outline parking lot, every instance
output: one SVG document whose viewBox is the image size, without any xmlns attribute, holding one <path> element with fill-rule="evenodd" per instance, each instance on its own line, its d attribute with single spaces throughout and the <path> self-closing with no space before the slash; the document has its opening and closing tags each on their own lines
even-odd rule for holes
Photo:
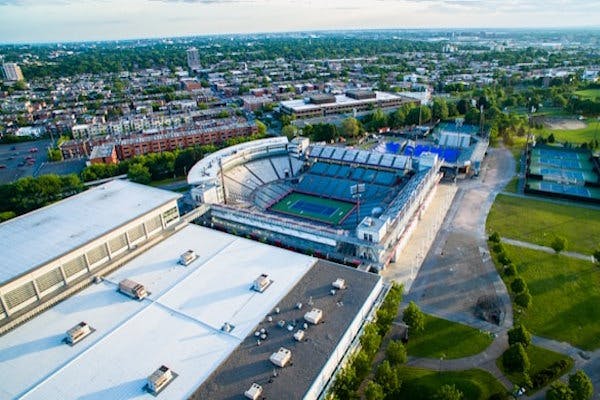
<svg viewBox="0 0 600 400">
<path fill-rule="evenodd" d="M 51 144 L 51 139 L 43 139 L 39 140 L 12 144 L 0 144 L 0 184 L 4 184 L 12 182 L 20 178 L 28 176 L 37 176 L 42 174 L 53 173 L 61 174 L 78 173 L 85 167 L 85 161 L 81 160 L 71 160 L 59 162 L 48 162 L 47 149 Z"/>
</svg>

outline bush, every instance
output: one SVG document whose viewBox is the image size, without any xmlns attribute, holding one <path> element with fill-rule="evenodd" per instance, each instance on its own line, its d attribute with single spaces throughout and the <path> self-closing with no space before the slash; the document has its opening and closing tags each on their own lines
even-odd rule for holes
<svg viewBox="0 0 600 400">
<path fill-rule="evenodd" d="M 393 366 L 403 364 L 407 361 L 407 352 L 404 346 L 401 341 L 395 340 L 390 342 L 386 350 L 386 357 Z"/>
<path fill-rule="evenodd" d="M 511 276 L 515 276 L 517 274 L 517 270 L 515 265 L 511 263 L 504 267 L 504 274 L 509 277 Z"/>
<path fill-rule="evenodd" d="M 557 253 L 559 253 L 567 248 L 567 242 L 566 238 L 560 236 L 556 236 L 553 240 L 551 244 L 551 248 Z"/>
<path fill-rule="evenodd" d="M 547 392 L 546 397 L 547 400 L 574 400 L 573 393 L 569 387 L 563 383 L 559 381 L 554 383 Z"/>
<path fill-rule="evenodd" d="M 528 371 L 530 367 L 530 364 L 527 353 L 521 343 L 517 343 L 512 345 L 503 353 L 502 358 L 502 362 L 505 369 L 509 372 L 517 372 L 524 373 Z"/>
<path fill-rule="evenodd" d="M 564 374 L 567 370 L 569 366 L 566 360 L 562 359 L 539 371 L 531 377 L 531 385 L 533 389 L 541 388 L 545 386 L 549 383 L 553 381 Z"/>
<path fill-rule="evenodd" d="M 600 249 L 594 251 L 593 256 L 595 263 L 600 266 Z"/>
<path fill-rule="evenodd" d="M 574 394 L 574 399 L 581 400 L 588 400 L 592 398 L 594 389 L 591 381 L 588 375 L 584 372 L 580 370 L 573 374 L 569 376 L 568 385 Z"/>
<path fill-rule="evenodd" d="M 512 282 L 510 286 L 512 291 L 517 294 L 522 293 L 527 290 L 527 286 L 525 282 L 521 277 L 516 277 Z"/>
<path fill-rule="evenodd" d="M 498 254 L 498 261 L 503 265 L 507 265 L 511 264 L 511 261 L 509 257 L 503 252 L 502 252 Z"/>
<path fill-rule="evenodd" d="M 502 244 L 500 243 L 495 243 L 492 247 L 492 251 L 497 254 L 505 252 Z"/>
<path fill-rule="evenodd" d="M 500 243 L 501 239 L 499 234 L 497 233 L 499 232 L 493 232 L 489 237 L 489 241 L 496 243 Z"/>
<path fill-rule="evenodd" d="M 531 335 L 529 331 L 521 324 L 519 324 L 508 331 L 508 341 L 510 346 L 514 344 L 519 343 L 526 347 L 531 343 Z"/>
<path fill-rule="evenodd" d="M 437 391 L 434 398 L 437 400 L 461 400 L 464 396 L 462 392 L 453 385 L 446 384 L 441 386 Z"/>
<path fill-rule="evenodd" d="M 515 303 L 519 306 L 526 309 L 530 307 L 532 301 L 532 297 L 528 291 L 527 290 L 523 292 L 516 295 L 514 299 Z"/>
<path fill-rule="evenodd" d="M 425 317 L 423 313 L 420 309 L 412 300 L 404 311 L 403 316 L 403 321 L 409 326 L 411 330 L 415 332 L 419 332 L 424 329 Z"/>
<path fill-rule="evenodd" d="M 367 384 L 364 392 L 366 400 L 382 400 L 385 398 L 385 394 L 381 385 L 377 384 L 376 382 L 370 381 Z"/>
</svg>

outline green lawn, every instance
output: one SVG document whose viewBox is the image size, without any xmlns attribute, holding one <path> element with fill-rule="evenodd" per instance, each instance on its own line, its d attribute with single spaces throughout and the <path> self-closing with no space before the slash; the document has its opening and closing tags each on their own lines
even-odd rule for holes
<svg viewBox="0 0 600 400">
<path fill-rule="evenodd" d="M 531 365 L 529 372 L 529 376 L 532 376 L 541 370 L 562 359 L 566 359 L 571 369 L 574 364 L 573 360 L 569 357 L 543 348 L 531 345 L 526 348 L 526 349 Z M 502 356 L 495 361 L 498 367 L 510 381 L 519 386 L 525 386 L 525 382 L 521 373 L 506 373 L 502 364 Z"/>
<path fill-rule="evenodd" d="M 548 129 L 550 128 L 535 129 L 533 133 L 537 136 L 548 137 L 551 133 L 554 135 L 556 142 L 584 143 L 588 143 L 592 140 L 596 139 L 600 140 L 600 126 L 595 119 L 588 119 L 586 128 L 570 130 Z"/>
<path fill-rule="evenodd" d="M 600 321 L 598 308 L 600 304 L 600 269 L 593 263 L 560 255 L 552 254 L 511 246 L 504 244 L 504 248 L 507 255 L 517 267 L 518 273 L 526 282 L 532 297 L 532 306 L 520 315 L 515 312 L 515 319 L 520 321 L 533 333 L 540 336 L 567 342 L 586 350 L 600 348 Z M 503 276 L 508 287 L 509 280 Z"/>
<path fill-rule="evenodd" d="M 493 394 L 507 392 L 500 382 L 487 372 L 479 369 L 472 369 L 464 371 L 455 371 L 439 372 L 425 369 L 401 366 L 402 382 L 399 399 L 414 400 L 430 400 L 434 398 L 439 387 L 445 384 L 454 385 L 464 394 L 463 400 L 486 400 Z"/>
<path fill-rule="evenodd" d="M 518 192 L 518 186 L 519 178 L 517 177 L 515 177 L 508 182 L 508 183 L 504 188 L 504 190 L 505 192 L 516 193 Z"/>
<path fill-rule="evenodd" d="M 355 207 L 354 203 L 319 197 L 297 192 L 292 192 L 271 207 L 271 210 L 285 214 L 331 224 L 339 224 Z"/>
<path fill-rule="evenodd" d="M 556 235 L 564 236 L 568 241 L 568 250 L 589 254 L 600 246 L 600 211 L 574 205 L 561 205 L 548 202 L 505 195 L 498 195 L 487 218 L 487 229 L 489 233 L 497 231 L 501 236 L 548 246 Z"/>
<path fill-rule="evenodd" d="M 410 337 L 407 346 L 408 355 L 414 356 L 432 358 L 440 358 L 443 354 L 445 359 L 452 359 L 465 357 L 479 353 L 486 349 L 493 340 L 490 335 L 468 326 L 446 320 L 429 315 L 426 315 L 425 326 L 425 330 L 419 333 L 410 332 Z"/>
<path fill-rule="evenodd" d="M 586 89 L 584 90 L 580 90 L 575 92 L 575 94 L 585 98 L 595 99 L 599 97 L 600 97 L 600 89 Z"/>
</svg>

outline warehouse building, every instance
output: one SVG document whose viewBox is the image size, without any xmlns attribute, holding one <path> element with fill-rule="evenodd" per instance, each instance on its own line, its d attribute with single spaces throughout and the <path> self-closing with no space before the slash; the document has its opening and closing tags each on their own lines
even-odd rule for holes
<svg viewBox="0 0 600 400">
<path fill-rule="evenodd" d="M 0 333 L 4 332 L 88 284 L 92 278 L 142 246 L 179 221 L 179 213 L 177 202 L 179 194 L 121 180 L 115 180 L 43 208 L 0 224 L 0 253 L 2 257 L 2 267 L 0 271 Z"/>
<path fill-rule="evenodd" d="M 30 399 L 64 398 L 111 399 L 244 398 L 244 392 L 262 393 L 262 397 L 317 399 L 383 292 L 381 277 L 195 225 L 186 225 L 176 233 L 89 287 L 0 338 L 0 354 L 4 354 L 0 369 L 5 382 L 0 389 L 0 397 Z M 123 294 L 123 282 L 143 284 L 145 296 L 139 301 Z M 283 346 L 287 347 L 284 358 L 275 360 L 282 366 L 275 367 L 271 355 Z M 269 376 L 276 368 L 279 378 L 269 383 Z"/>
</svg>

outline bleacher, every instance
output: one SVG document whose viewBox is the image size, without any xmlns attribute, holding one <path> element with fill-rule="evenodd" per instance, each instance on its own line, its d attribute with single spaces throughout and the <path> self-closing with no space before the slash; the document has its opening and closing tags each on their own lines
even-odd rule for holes
<svg viewBox="0 0 600 400">
<path fill-rule="evenodd" d="M 310 157 L 325 161 L 333 161 L 364 165 L 366 166 L 390 168 L 403 170 L 411 168 L 410 161 L 410 157 L 405 155 L 389 154 L 385 154 L 377 153 L 365 150 L 350 149 L 341 147 L 329 146 L 324 146 L 314 145 L 310 150 Z"/>
</svg>

